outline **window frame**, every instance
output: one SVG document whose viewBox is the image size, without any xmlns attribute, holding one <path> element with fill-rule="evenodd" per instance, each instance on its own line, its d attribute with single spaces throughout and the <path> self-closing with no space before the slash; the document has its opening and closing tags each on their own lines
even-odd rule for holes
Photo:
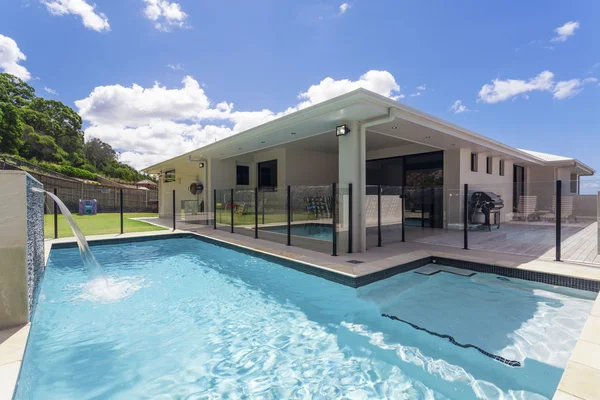
<svg viewBox="0 0 600 400">
<path fill-rule="evenodd" d="M 279 167 L 277 158 L 272 160 L 269 160 L 257 163 L 257 187 L 263 191 L 268 190 L 275 191 L 277 187 L 278 183 L 278 167 Z M 274 173 L 271 177 L 271 185 L 265 185 L 263 182 L 263 178 L 261 174 L 261 167 L 267 164 L 271 164 L 274 163 Z"/>
<path fill-rule="evenodd" d="M 471 172 L 478 172 L 478 154 L 476 153 L 471 152 Z"/>
<path fill-rule="evenodd" d="M 166 183 L 175 182 L 176 180 L 176 171 L 175 169 L 171 169 L 171 170 L 164 171 L 163 176 L 163 182 Z"/>
<path fill-rule="evenodd" d="M 570 174 L 570 193 L 573 194 L 577 194 L 578 192 L 577 187 L 578 189 L 578 178 L 577 174 Z M 572 178 L 575 177 L 575 179 Z"/>
<path fill-rule="evenodd" d="M 493 157 L 488 156 L 487 158 L 486 156 L 486 173 L 492 175 L 493 173 Z"/>
<path fill-rule="evenodd" d="M 248 165 L 239 164 L 237 165 L 236 166 L 236 186 L 249 186 L 250 184 L 250 166 Z M 244 168 L 245 169 L 245 173 L 246 183 L 240 183 L 240 174 L 239 170 L 240 168 Z"/>
<path fill-rule="evenodd" d="M 499 176 L 505 176 L 505 160 L 501 159 L 500 161 L 499 159 Z"/>
</svg>

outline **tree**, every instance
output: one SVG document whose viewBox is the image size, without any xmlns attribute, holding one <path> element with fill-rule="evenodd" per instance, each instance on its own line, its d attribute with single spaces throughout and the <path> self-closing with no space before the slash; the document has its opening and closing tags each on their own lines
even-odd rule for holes
<svg viewBox="0 0 600 400">
<path fill-rule="evenodd" d="M 35 89 L 19 78 L 6 73 L 0 73 L 0 103 L 11 103 L 17 106 L 22 107 L 35 98 Z"/>
<path fill-rule="evenodd" d="M 22 113 L 23 121 L 37 132 L 41 134 L 53 137 L 57 144 L 70 155 L 71 161 L 80 163 L 84 162 L 82 153 L 84 140 L 84 135 L 82 131 L 82 121 L 80 116 L 73 110 L 59 101 L 47 100 L 38 97 L 34 99 L 22 109 Z"/>
<path fill-rule="evenodd" d="M 61 102 L 37 97 L 33 88 L 17 77 L 4 73 L 0 73 L 0 153 L 8 153 L 31 160 L 41 161 L 49 168 L 74 176 L 90 179 L 98 172 L 108 176 L 130 181 L 137 181 L 147 177 L 126 164 L 117 161 L 118 156 L 111 146 L 98 139 L 92 139 L 85 144 L 81 117 L 72 109 Z"/>
<path fill-rule="evenodd" d="M 108 166 L 113 162 L 117 160 L 117 154 L 110 145 L 104 142 L 97 138 L 93 138 L 84 144 L 84 154 L 86 159 L 98 170 L 102 170 Z"/>
<path fill-rule="evenodd" d="M 32 127 L 26 125 L 24 129 L 25 146 L 27 154 L 26 158 L 34 158 L 38 160 L 59 163 L 64 161 L 67 155 L 63 149 L 59 147 L 51 136 L 38 134 L 34 131 Z"/>
<path fill-rule="evenodd" d="M 17 154 L 18 156 L 22 144 L 23 124 L 20 118 L 18 106 L 17 107 L 11 103 L 0 103 L 0 153 Z"/>
</svg>

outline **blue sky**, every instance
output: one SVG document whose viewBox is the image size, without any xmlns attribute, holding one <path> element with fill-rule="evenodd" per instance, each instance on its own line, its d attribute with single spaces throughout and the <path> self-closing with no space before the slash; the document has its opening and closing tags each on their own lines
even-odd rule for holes
<svg viewBox="0 0 600 400">
<path fill-rule="evenodd" d="M 600 39 L 600 3 L 596 1 L 509 1 L 501 2 L 463 1 L 290 1 L 112 0 L 91 0 L 12 0 L 3 4 L 0 16 L 0 69 L 21 74 L 43 97 L 59 99 L 80 112 L 85 122 L 87 137 L 98 136 L 122 152 L 123 160 L 139 168 L 249 127 L 361 85 L 512 146 L 578 158 L 600 172 Z"/>
</svg>

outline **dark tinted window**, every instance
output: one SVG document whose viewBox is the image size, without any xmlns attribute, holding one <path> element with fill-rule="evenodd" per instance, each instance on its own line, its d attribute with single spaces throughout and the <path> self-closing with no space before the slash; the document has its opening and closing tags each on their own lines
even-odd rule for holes
<svg viewBox="0 0 600 400">
<path fill-rule="evenodd" d="M 471 153 L 471 171 L 476 172 L 477 172 L 477 163 L 478 159 L 477 158 L 477 154 L 475 153 Z"/>
<path fill-rule="evenodd" d="M 249 173 L 250 169 L 249 166 L 238 165 L 236 169 L 236 184 L 239 185 L 248 185 L 250 184 Z"/>
<path fill-rule="evenodd" d="M 278 184 L 277 179 L 277 160 L 273 160 L 264 162 L 258 164 L 258 188 L 276 188 Z"/>
</svg>

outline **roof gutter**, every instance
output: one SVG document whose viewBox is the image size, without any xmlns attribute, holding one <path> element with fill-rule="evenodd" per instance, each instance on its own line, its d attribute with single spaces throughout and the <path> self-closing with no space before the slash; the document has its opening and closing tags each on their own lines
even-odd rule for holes
<svg viewBox="0 0 600 400">
<path fill-rule="evenodd" d="M 367 128 L 394 121 L 396 117 L 396 113 L 394 107 L 389 107 L 387 116 L 384 116 L 376 119 L 363 122 L 360 125 L 360 142 L 359 165 L 361 166 L 359 175 L 361 184 L 359 188 L 359 194 L 362 199 L 366 198 L 366 132 Z M 359 251 L 366 252 L 366 215 L 364 209 L 360 208 L 359 213 L 360 232 L 361 238 L 360 242 L 362 247 Z"/>
</svg>

